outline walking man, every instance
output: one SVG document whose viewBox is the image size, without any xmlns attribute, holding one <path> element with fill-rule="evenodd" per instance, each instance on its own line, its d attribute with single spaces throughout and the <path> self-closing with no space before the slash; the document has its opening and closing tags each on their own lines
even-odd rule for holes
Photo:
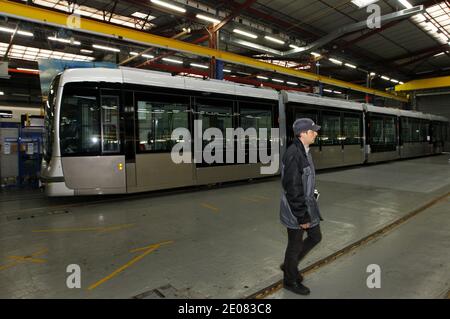
<svg viewBox="0 0 450 319">
<path fill-rule="evenodd" d="M 280 219 L 282 224 L 287 227 L 288 239 L 288 244 L 286 249 L 284 263 L 280 266 L 284 273 L 284 287 L 292 292 L 303 295 L 309 294 L 311 290 L 302 284 L 303 277 L 299 272 L 297 267 L 301 259 L 315 246 L 321 241 L 320 219 L 322 220 L 314 193 L 315 189 L 315 169 L 309 149 L 310 145 L 313 144 L 321 127 L 308 118 L 300 118 L 293 123 L 294 141 L 289 147 L 283 157 L 281 171 L 282 190 L 282 195 L 280 207 Z M 306 231 L 308 237 L 303 241 L 303 236 Z"/>
</svg>

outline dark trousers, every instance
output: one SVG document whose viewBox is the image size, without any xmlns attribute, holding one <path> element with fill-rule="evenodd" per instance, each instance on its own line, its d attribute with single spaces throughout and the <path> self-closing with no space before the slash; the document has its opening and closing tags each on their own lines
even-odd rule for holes
<svg viewBox="0 0 450 319">
<path fill-rule="evenodd" d="M 288 283 L 294 283 L 298 277 L 298 264 L 305 256 L 309 251 L 321 241 L 322 237 L 320 228 L 320 224 L 316 226 L 305 230 L 301 229 L 293 229 L 287 228 L 288 236 L 288 243 L 285 254 L 284 267 L 284 281 Z M 304 241 L 303 238 L 304 232 L 307 232 L 307 237 Z"/>
</svg>

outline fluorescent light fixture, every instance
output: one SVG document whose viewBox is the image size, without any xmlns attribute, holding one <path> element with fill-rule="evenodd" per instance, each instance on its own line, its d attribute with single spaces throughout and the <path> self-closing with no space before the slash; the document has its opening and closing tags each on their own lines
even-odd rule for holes
<svg viewBox="0 0 450 319">
<path fill-rule="evenodd" d="M 208 66 L 194 63 L 190 63 L 191 66 L 199 68 L 207 69 L 209 68 Z"/>
<path fill-rule="evenodd" d="M 270 41 L 280 44 L 284 45 L 285 43 L 285 42 L 279 39 L 271 37 L 272 36 L 265 36 L 264 38 Z"/>
<path fill-rule="evenodd" d="M 145 54 L 141 54 L 141 56 L 147 58 L 151 59 L 155 57 L 152 55 Z M 130 52 L 130 55 L 136 56 L 139 54 L 136 52 Z"/>
<path fill-rule="evenodd" d="M 402 85 L 405 83 L 401 81 L 398 83 Z"/>
<path fill-rule="evenodd" d="M 290 47 L 294 49 L 301 49 L 301 48 L 295 45 L 291 44 L 289 44 L 289 48 Z"/>
<path fill-rule="evenodd" d="M 231 70 L 227 69 L 223 69 L 223 72 L 227 73 L 231 73 Z"/>
<path fill-rule="evenodd" d="M 338 94 L 342 94 L 342 92 L 340 91 L 333 91 L 333 93 Z"/>
<path fill-rule="evenodd" d="M 3 27 L 0 27 L 0 31 L 2 32 L 11 33 L 11 34 L 15 32 L 15 29 Z M 18 29 L 17 34 L 27 36 L 34 36 L 34 34 L 30 32 L 19 30 Z"/>
<path fill-rule="evenodd" d="M 92 47 L 103 50 L 116 52 L 120 52 L 120 50 L 116 48 L 104 46 L 102 45 L 93 44 Z"/>
<path fill-rule="evenodd" d="M 199 19 L 216 24 L 220 23 L 220 20 L 207 16 L 200 14 L 198 14 L 195 16 Z"/>
<path fill-rule="evenodd" d="M 262 76 L 257 76 L 258 79 L 268 80 L 268 77 Z"/>
<path fill-rule="evenodd" d="M 81 48 L 80 52 L 91 54 L 94 52 L 92 50 L 82 49 Z"/>
<path fill-rule="evenodd" d="M 133 16 L 144 20 L 148 20 L 149 21 L 154 19 L 156 17 L 140 12 L 135 12 L 131 15 Z"/>
<path fill-rule="evenodd" d="M 330 58 L 328 59 L 333 63 L 340 65 L 344 64 L 343 63 L 343 62 L 336 59 Z"/>
<path fill-rule="evenodd" d="M 323 89 L 324 92 L 332 93 L 333 91 L 329 89 Z"/>
<path fill-rule="evenodd" d="M 377 74 L 374 72 L 370 72 L 370 76 L 375 76 Z"/>
<path fill-rule="evenodd" d="M 309 53 L 315 57 L 319 57 L 322 55 L 319 55 L 321 54 L 314 52 Z"/>
<path fill-rule="evenodd" d="M 395 83 L 399 83 L 399 81 L 394 79 L 390 79 L 391 82 Z"/>
<path fill-rule="evenodd" d="M 160 6 L 176 11 L 181 13 L 185 13 L 186 11 L 187 10 L 183 8 L 178 6 L 167 3 L 163 1 L 157 0 L 149 0 L 153 3 Z"/>
<path fill-rule="evenodd" d="M 38 72 L 40 71 L 36 69 L 24 68 L 17 68 L 17 70 L 25 71 L 34 72 Z"/>
<path fill-rule="evenodd" d="M 183 61 L 167 58 L 162 58 L 163 61 L 174 63 L 178 64 L 182 64 L 183 62 Z"/>
<path fill-rule="evenodd" d="M 2 91 L 0 91 L 0 95 L 4 95 L 4 92 Z"/>
<path fill-rule="evenodd" d="M 369 5 L 378 1 L 379 0 L 352 0 L 351 2 L 360 8 L 363 8 Z"/>
<path fill-rule="evenodd" d="M 284 83 L 284 80 L 273 78 L 272 81 L 280 83 Z"/>
<path fill-rule="evenodd" d="M 236 33 L 237 33 L 241 35 L 247 36 L 247 37 L 255 39 L 259 37 L 258 36 L 254 34 L 244 31 L 243 31 L 239 29 L 234 29 L 233 32 Z"/>
<path fill-rule="evenodd" d="M 445 54 L 445 52 L 441 52 L 433 56 L 434 57 L 440 56 Z"/>
<path fill-rule="evenodd" d="M 63 43 L 75 45 L 81 45 L 81 42 L 69 39 L 65 39 L 54 37 L 48 37 L 49 40 Z"/>
<path fill-rule="evenodd" d="M 298 83 L 294 82 L 293 82 L 287 81 L 289 82 L 285 82 L 290 85 L 298 86 Z"/>
<path fill-rule="evenodd" d="M 406 0 L 398 0 L 398 2 L 399 2 L 408 9 L 412 8 L 413 6 Z"/>
<path fill-rule="evenodd" d="M 381 76 L 381 78 L 387 81 L 391 80 L 390 79 L 390 78 L 385 76 Z"/>
<path fill-rule="evenodd" d="M 350 68 L 356 69 L 357 67 L 354 65 L 347 63 L 345 63 L 345 67 L 346 66 Z"/>
</svg>

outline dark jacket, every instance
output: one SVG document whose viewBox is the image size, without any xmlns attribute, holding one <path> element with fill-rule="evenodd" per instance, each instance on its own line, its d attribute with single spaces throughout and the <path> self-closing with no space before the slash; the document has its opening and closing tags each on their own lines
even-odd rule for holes
<svg viewBox="0 0 450 319">
<path fill-rule="evenodd" d="M 311 154 L 307 154 L 304 145 L 297 137 L 287 150 L 282 159 L 281 170 L 282 193 L 280 207 L 280 219 L 282 224 L 287 227 L 299 229 L 301 224 L 310 223 L 312 227 L 318 225 L 322 219 L 316 199 L 314 198 L 315 180 L 315 171 L 312 159 Z"/>
</svg>

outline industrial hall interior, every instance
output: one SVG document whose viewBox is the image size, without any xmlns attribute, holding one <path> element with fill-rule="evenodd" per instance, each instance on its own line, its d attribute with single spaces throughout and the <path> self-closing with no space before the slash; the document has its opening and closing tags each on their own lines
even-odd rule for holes
<svg viewBox="0 0 450 319">
<path fill-rule="evenodd" d="M 188 305 L 196 300 L 237 300 L 237 312 L 253 311 L 268 314 L 271 303 L 315 299 L 450 299 L 450 17 L 450 1 L 437 0 L 0 0 L 0 299 L 112 299 L 183 300 L 182 314 L 203 309 Z"/>
</svg>

